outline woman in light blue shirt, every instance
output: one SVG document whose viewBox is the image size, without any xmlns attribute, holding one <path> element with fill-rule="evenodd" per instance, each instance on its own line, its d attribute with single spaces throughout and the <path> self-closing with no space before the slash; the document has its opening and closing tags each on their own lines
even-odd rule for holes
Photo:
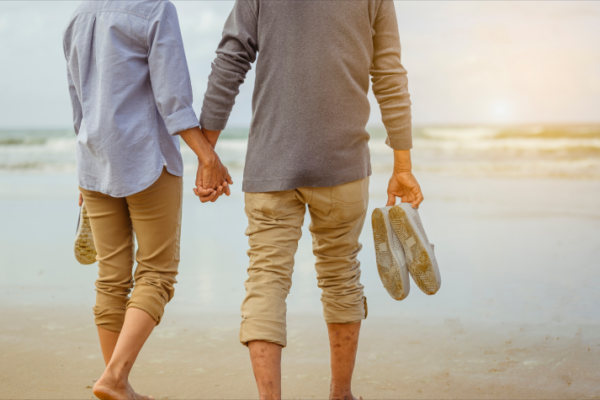
<svg viewBox="0 0 600 400">
<path fill-rule="evenodd" d="M 230 176 L 200 129 L 197 117 L 192 107 L 192 89 L 175 6 L 166 0 L 117 1 L 92 1 L 83 1 L 74 13 L 64 34 L 64 46 L 77 142 L 77 165 L 80 190 L 88 211 L 99 263 L 99 277 L 96 283 L 97 298 L 94 313 L 102 350 L 107 368 L 94 387 L 94 394 L 102 399 L 132 398 L 149 398 L 135 393 L 129 384 L 128 377 L 136 357 L 155 326 L 161 321 L 165 306 L 173 297 L 179 260 L 183 163 L 179 147 L 179 135 L 199 157 L 199 164 L 195 192 L 204 196 L 202 201 L 216 200 L 222 193 L 229 194 Z M 134 232 L 139 243 L 135 258 L 138 264 L 134 275 Z"/>
</svg>

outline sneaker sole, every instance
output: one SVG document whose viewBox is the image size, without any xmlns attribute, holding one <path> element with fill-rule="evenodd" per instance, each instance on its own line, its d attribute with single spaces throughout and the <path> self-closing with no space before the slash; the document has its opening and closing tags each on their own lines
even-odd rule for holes
<svg viewBox="0 0 600 400">
<path fill-rule="evenodd" d="M 392 298 L 399 301 L 407 297 L 410 290 L 410 284 L 408 276 L 408 271 L 402 271 L 402 268 L 391 251 L 392 247 L 390 241 L 391 227 L 386 223 L 384 213 L 379 209 L 375 209 L 372 215 L 372 223 L 378 272 L 385 288 Z"/>
<path fill-rule="evenodd" d="M 75 257 L 80 264 L 89 265 L 96 262 L 96 255 L 97 255 L 93 239 L 90 221 L 87 213 L 87 209 L 84 204 L 81 208 L 79 222 L 74 245 L 74 251 Z"/>
<path fill-rule="evenodd" d="M 408 269 L 413 279 L 419 288 L 427 295 L 433 295 L 438 291 L 441 285 L 441 281 L 438 269 L 419 235 L 415 230 L 406 213 L 400 206 L 395 206 L 390 209 L 389 214 L 390 222 L 404 249 L 407 259 Z"/>
</svg>

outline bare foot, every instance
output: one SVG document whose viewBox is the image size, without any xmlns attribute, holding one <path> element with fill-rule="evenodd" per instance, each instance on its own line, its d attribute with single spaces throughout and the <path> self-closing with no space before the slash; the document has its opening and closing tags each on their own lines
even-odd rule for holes
<svg viewBox="0 0 600 400">
<path fill-rule="evenodd" d="M 154 400 L 154 397 L 141 395 L 135 392 L 127 380 L 120 379 L 109 376 L 108 377 L 106 371 L 101 378 L 96 382 L 93 388 L 93 392 L 95 396 L 102 400 Z"/>
</svg>

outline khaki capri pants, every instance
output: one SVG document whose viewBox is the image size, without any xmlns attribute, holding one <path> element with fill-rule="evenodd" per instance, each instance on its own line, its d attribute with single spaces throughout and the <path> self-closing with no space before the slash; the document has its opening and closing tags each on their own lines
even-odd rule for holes
<svg viewBox="0 0 600 400">
<path fill-rule="evenodd" d="M 159 324 L 163 315 L 165 306 L 173 297 L 180 258 L 180 245 L 182 190 L 182 178 L 170 174 L 164 169 L 158 180 L 148 188 L 141 192 L 124 198 L 117 198 L 80 188 L 87 208 L 97 253 L 99 279 L 96 282 L 96 303 L 94 310 L 96 324 L 110 331 L 120 332 L 123 325 L 126 309 L 132 307 L 146 311 Z M 137 254 L 134 254 L 134 232 L 138 243 Z M 138 265 L 133 274 L 134 255 Z"/>
<path fill-rule="evenodd" d="M 356 323 L 367 317 L 367 304 L 360 278 L 360 263 L 357 258 L 362 246 L 359 242 L 367 211 L 369 178 L 332 187 L 314 188 L 301 188 L 287 191 L 245 194 L 245 210 L 249 223 L 246 234 L 249 238 L 249 252 L 250 262 L 246 286 L 246 295 L 241 308 L 243 318 L 240 333 L 240 341 L 245 345 L 251 341 L 257 340 L 275 343 L 285 347 L 287 343 L 286 320 L 286 299 L 291 288 L 295 254 L 297 250 L 307 205 L 311 217 L 310 230 L 313 240 L 313 252 L 315 256 L 318 285 L 322 290 L 321 302 L 326 323 Z"/>
</svg>

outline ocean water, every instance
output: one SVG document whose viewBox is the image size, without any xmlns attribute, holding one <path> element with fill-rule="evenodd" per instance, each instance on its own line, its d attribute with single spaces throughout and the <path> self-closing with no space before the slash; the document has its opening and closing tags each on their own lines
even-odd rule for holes
<svg viewBox="0 0 600 400">
<path fill-rule="evenodd" d="M 361 237 L 364 248 L 359 256 L 370 315 L 424 321 L 474 321 L 478 323 L 579 326 L 600 324 L 600 200 L 600 126 L 572 126 L 568 127 L 428 127 L 415 129 L 414 166 L 426 198 L 420 212 L 429 237 L 435 245 L 443 282 L 440 292 L 432 297 L 422 294 L 414 284 L 408 299 L 397 303 L 387 295 L 378 277 L 369 219 Z M 73 257 L 73 242 L 78 211 L 74 135 L 66 130 L 49 131 L 1 131 L 0 136 L 0 300 L 4 306 L 93 307 L 97 265 L 80 266 Z M 191 152 L 182 145 L 186 166 L 180 273 L 175 297 L 167 311 L 196 317 L 208 313 L 239 314 L 248 263 L 246 229 L 241 183 L 248 131 L 240 129 L 226 132 L 216 148 L 233 175 L 232 195 L 213 204 L 200 204 L 191 191 L 196 160 Z M 287 307 L 290 314 L 320 315 L 321 311 L 309 231 L 306 222 L 296 259 L 294 281 Z M 371 151 L 374 170 L 370 187 L 370 210 L 386 205 L 386 187 L 392 164 L 391 152 L 384 143 L 384 131 L 372 129 Z"/>
<path fill-rule="evenodd" d="M 414 150 L 413 154 L 415 170 L 447 174 L 459 174 L 472 176 L 551 177 L 561 177 L 591 179 L 600 179 L 600 125 L 564 125 L 560 126 L 524 126 L 502 127 L 487 126 L 418 127 L 414 129 Z M 0 130 L 0 173 L 27 172 L 75 172 L 75 136 L 70 129 L 57 130 Z M 239 128 L 225 131 L 218 145 L 219 155 L 231 170 L 242 170 L 247 146 L 248 129 Z M 385 130 L 381 128 L 370 128 L 371 139 L 370 144 L 374 171 L 387 171 L 393 163 L 391 151 L 385 144 Z M 193 170 L 195 161 L 193 153 L 183 144 L 182 149 L 187 170 Z"/>
</svg>

